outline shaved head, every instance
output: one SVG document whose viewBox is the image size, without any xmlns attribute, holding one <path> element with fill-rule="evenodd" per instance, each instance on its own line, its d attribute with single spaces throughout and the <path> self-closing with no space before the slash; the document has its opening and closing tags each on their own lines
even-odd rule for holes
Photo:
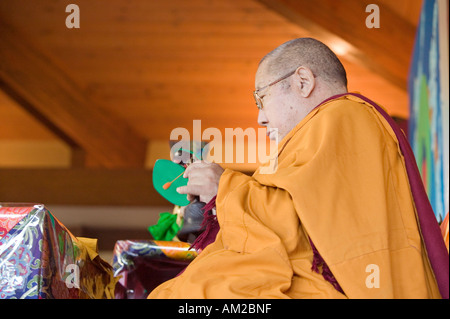
<svg viewBox="0 0 450 319">
<path fill-rule="evenodd" d="M 346 71 L 337 57 L 326 45 L 319 41 L 311 38 L 298 38 L 285 43 L 275 49 L 265 56 L 261 61 L 255 75 L 255 100 L 259 108 L 258 119 L 259 124 L 266 127 L 270 139 L 280 141 L 284 137 L 318 105 L 326 99 L 337 94 L 343 94 L 347 92 L 347 82 Z"/>
<path fill-rule="evenodd" d="M 342 87 L 347 88 L 347 81 L 346 72 L 342 64 L 335 54 L 330 49 L 330 48 L 321 42 L 312 38 L 299 38 L 287 42 L 279 46 L 264 57 L 260 62 L 260 66 L 264 64 L 265 71 L 275 77 L 280 77 L 294 70 L 300 66 L 308 67 L 311 70 L 315 77 L 319 77 L 331 87 Z"/>
</svg>

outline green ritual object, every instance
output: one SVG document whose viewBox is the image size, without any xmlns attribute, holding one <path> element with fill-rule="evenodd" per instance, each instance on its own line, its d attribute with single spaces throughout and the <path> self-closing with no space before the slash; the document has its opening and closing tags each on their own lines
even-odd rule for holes
<svg viewBox="0 0 450 319">
<path fill-rule="evenodd" d="M 169 160 L 160 159 L 155 162 L 153 173 L 153 184 L 158 193 L 159 193 L 166 199 L 170 202 L 175 205 L 181 206 L 185 206 L 190 203 L 187 199 L 187 194 L 179 194 L 176 190 L 178 187 L 187 185 L 188 179 L 183 177 L 185 169 L 184 167 Z"/>
<path fill-rule="evenodd" d="M 169 241 L 173 240 L 182 226 L 183 222 L 180 223 L 180 226 L 177 222 L 177 218 L 178 218 L 177 214 L 173 214 L 168 212 L 163 212 L 165 213 L 161 213 L 157 224 L 148 227 L 148 231 L 151 233 L 152 237 L 156 240 Z"/>
</svg>

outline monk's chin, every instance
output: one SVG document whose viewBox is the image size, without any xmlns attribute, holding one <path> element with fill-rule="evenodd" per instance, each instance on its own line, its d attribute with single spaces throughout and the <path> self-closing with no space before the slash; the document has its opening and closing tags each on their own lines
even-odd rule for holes
<svg viewBox="0 0 450 319">
<path fill-rule="evenodd" d="M 275 131 L 269 131 L 267 135 L 268 135 L 269 139 L 275 141 L 277 140 L 277 132 Z"/>
</svg>

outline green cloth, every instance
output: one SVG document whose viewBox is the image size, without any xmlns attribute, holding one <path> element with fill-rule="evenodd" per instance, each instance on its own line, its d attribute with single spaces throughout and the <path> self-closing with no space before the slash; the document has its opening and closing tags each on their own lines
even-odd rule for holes
<svg viewBox="0 0 450 319">
<path fill-rule="evenodd" d="M 182 225 L 177 225 L 177 215 L 167 212 L 163 212 L 165 213 L 161 213 L 157 224 L 148 227 L 149 231 L 155 240 L 171 241 L 177 234 Z"/>
</svg>

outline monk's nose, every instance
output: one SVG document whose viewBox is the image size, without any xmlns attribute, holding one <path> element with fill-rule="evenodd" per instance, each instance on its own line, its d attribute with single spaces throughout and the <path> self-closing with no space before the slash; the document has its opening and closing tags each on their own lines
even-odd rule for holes
<svg viewBox="0 0 450 319">
<path fill-rule="evenodd" d="M 258 124 L 262 126 L 267 126 L 268 122 L 268 120 L 265 115 L 265 112 L 263 110 L 259 110 L 258 119 Z"/>
</svg>

